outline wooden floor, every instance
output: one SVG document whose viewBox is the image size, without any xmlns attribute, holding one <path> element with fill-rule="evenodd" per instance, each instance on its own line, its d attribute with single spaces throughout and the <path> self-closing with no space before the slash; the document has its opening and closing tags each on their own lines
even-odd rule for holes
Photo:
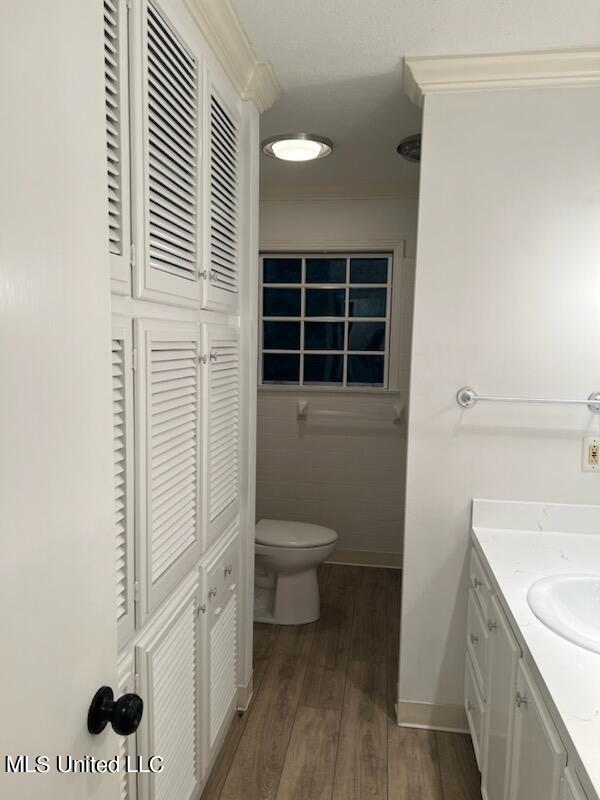
<svg viewBox="0 0 600 800">
<path fill-rule="evenodd" d="M 228 736 L 202 796 L 203 800 L 480 800 L 479 776 L 468 736 L 398 728 L 394 720 L 400 615 L 400 571 L 326 564 L 321 567 L 321 619 L 306 626 L 255 625 L 254 699 L 247 713 L 233 720 Z"/>
</svg>

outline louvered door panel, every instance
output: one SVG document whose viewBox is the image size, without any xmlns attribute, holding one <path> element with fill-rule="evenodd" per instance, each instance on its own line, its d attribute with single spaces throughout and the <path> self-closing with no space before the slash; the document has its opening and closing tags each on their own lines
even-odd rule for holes
<svg viewBox="0 0 600 800">
<path fill-rule="evenodd" d="M 238 307 L 240 256 L 240 144 L 239 115 L 232 102 L 226 102 L 223 94 L 211 82 L 208 94 L 209 138 L 209 192 L 208 247 L 209 277 L 205 302 L 208 307 L 231 309 Z"/>
<path fill-rule="evenodd" d="M 108 242 L 111 264 L 111 282 L 113 291 L 127 295 L 130 291 L 130 251 L 131 239 L 130 216 L 129 155 L 128 64 L 128 20 L 126 0 L 103 0 L 104 20 L 105 98 L 107 152 L 108 226 Z"/>
<path fill-rule="evenodd" d="M 116 608 L 119 644 L 123 644 L 135 629 L 134 589 L 134 508 L 133 485 L 133 398 L 131 321 L 116 316 L 113 320 L 112 335 L 113 434 L 114 468 L 114 533 L 116 585 Z"/>
<path fill-rule="evenodd" d="M 207 330 L 208 353 L 207 410 L 207 506 L 208 520 L 207 533 L 209 546 L 218 537 L 231 517 L 232 509 L 237 508 L 239 476 L 239 387 L 240 375 L 239 330 L 230 326 L 208 325 Z"/>
<path fill-rule="evenodd" d="M 200 121 L 199 108 L 200 67 L 198 58 L 192 51 L 181 32 L 158 3 L 146 2 L 142 33 L 145 70 L 143 76 L 144 120 L 144 185 L 145 207 L 144 224 L 145 232 L 143 269 L 139 290 L 141 297 L 185 305 L 198 305 L 200 301 L 199 276 L 199 129 Z"/>
<path fill-rule="evenodd" d="M 142 581 L 142 600 L 146 613 L 163 600 L 193 565 L 200 551 L 200 469 L 199 462 L 200 426 L 200 409 L 199 335 L 197 326 L 185 323 L 150 323 L 138 320 L 138 333 L 143 359 L 139 372 L 140 390 L 139 421 L 144 430 L 140 432 L 140 466 L 144 468 L 143 491 L 139 499 L 141 517 L 139 546 L 144 568 L 140 570 Z"/>
<path fill-rule="evenodd" d="M 119 800 L 137 800 L 137 786 L 135 773 L 125 771 L 128 760 L 131 765 L 135 764 L 137 752 L 136 747 L 136 736 L 132 735 L 128 737 L 118 737 L 118 751 L 120 767 L 119 778 Z M 119 675 L 119 696 L 135 691 L 134 659 L 132 655 L 128 654 L 120 661 L 118 669 Z"/>
<path fill-rule="evenodd" d="M 205 655 L 203 690 L 203 748 L 205 769 L 210 768 L 219 749 L 236 705 L 238 682 L 238 636 L 239 592 L 238 585 L 239 563 L 239 516 L 235 514 L 218 544 L 205 557 L 201 570 L 203 578 L 202 601 L 206 609 L 203 619 L 205 624 L 208 649 Z"/>
<path fill-rule="evenodd" d="M 237 595 L 233 593 L 217 622 L 211 629 L 209 645 L 210 659 L 210 708 L 209 735 L 210 747 L 213 748 L 235 701 L 237 688 Z"/>
<path fill-rule="evenodd" d="M 164 611 L 151 626 L 136 648 L 137 667 L 140 677 L 140 691 L 146 703 L 146 711 L 139 732 L 139 750 L 142 757 L 157 755 L 163 758 L 164 770 L 152 775 L 140 775 L 139 789 L 142 800 L 192 800 L 202 778 L 199 735 L 198 659 L 199 653 L 198 624 L 198 579 L 196 574 L 187 579 Z"/>
</svg>

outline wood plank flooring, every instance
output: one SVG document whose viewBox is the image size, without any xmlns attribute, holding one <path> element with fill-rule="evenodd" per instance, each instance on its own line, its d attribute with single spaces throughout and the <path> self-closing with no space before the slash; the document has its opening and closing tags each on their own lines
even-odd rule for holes
<svg viewBox="0 0 600 800">
<path fill-rule="evenodd" d="M 479 777 L 469 736 L 399 728 L 395 723 L 394 705 L 398 667 L 398 647 L 400 624 L 400 571 L 326 564 L 318 571 L 321 588 L 321 617 L 318 622 L 303 626 L 254 625 L 254 697 L 248 712 L 234 719 L 201 800 L 480 800 Z"/>
</svg>

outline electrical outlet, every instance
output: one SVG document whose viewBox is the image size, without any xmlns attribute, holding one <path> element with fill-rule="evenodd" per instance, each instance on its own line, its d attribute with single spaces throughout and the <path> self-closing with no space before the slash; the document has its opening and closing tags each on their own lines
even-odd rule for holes
<svg viewBox="0 0 600 800">
<path fill-rule="evenodd" d="M 596 471 L 600 472 L 600 438 L 587 437 L 583 439 L 583 454 L 582 467 L 583 471 Z"/>
</svg>

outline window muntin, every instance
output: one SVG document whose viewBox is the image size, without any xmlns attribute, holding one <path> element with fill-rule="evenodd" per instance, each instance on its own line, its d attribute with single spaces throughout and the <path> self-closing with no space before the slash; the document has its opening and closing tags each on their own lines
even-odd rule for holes
<svg viewBox="0 0 600 800">
<path fill-rule="evenodd" d="M 390 328 L 392 296 L 392 254 L 312 254 L 306 255 L 291 254 L 263 255 L 261 261 L 260 384 L 268 386 L 309 386 L 339 389 L 350 388 L 388 388 Z"/>
</svg>

